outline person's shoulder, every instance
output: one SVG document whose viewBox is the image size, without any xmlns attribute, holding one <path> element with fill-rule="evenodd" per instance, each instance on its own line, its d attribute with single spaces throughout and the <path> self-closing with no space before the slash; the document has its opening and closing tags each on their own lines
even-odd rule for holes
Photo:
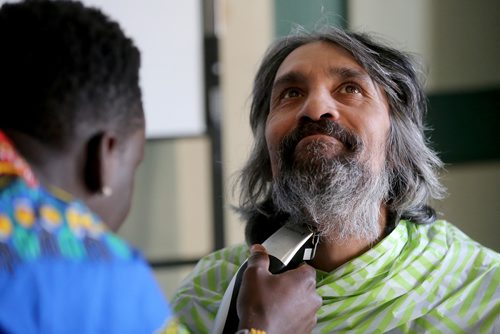
<svg viewBox="0 0 500 334">
<path fill-rule="evenodd" d="M 1 293 L 0 309 L 9 310 L 5 316 L 16 321 L 8 321 L 14 332 L 32 332 L 30 325 L 36 326 L 32 312 L 41 308 L 68 320 L 65 325 L 47 322 L 47 326 L 59 326 L 55 332 L 78 332 L 77 325 L 93 323 L 91 332 L 102 331 L 111 332 L 118 327 L 124 329 L 158 328 L 170 311 L 162 292 L 155 280 L 152 271 L 140 253 L 123 239 L 106 228 L 102 220 L 80 201 L 59 196 L 41 187 L 29 187 L 18 178 L 3 192 L 0 201 L 0 284 Z M 102 314 L 102 305 L 106 305 L 108 317 Z"/>
<path fill-rule="evenodd" d="M 477 248 L 478 250 L 483 251 L 490 254 L 500 260 L 500 254 L 488 248 L 472 238 L 451 222 L 444 220 L 439 220 L 432 224 L 431 223 L 432 229 L 441 230 L 445 230 L 447 240 L 449 244 L 453 244 L 453 243 L 465 245 L 470 245 Z"/>
<path fill-rule="evenodd" d="M 471 238 L 456 226 L 446 220 L 436 221 L 435 226 L 430 225 L 430 231 L 441 231 L 441 239 L 446 241 L 448 247 L 448 251 L 442 263 L 442 268 L 454 268 L 448 272 L 453 276 L 453 280 L 462 282 L 461 288 L 454 292 L 457 297 L 464 301 L 464 305 L 469 305 L 472 303 L 477 303 L 477 309 L 482 309 L 483 313 L 476 316 L 481 319 L 488 319 L 493 314 L 489 312 L 500 307 L 500 291 L 498 288 L 500 285 L 500 253 L 497 252 L 485 246 Z M 496 326 L 500 326 L 500 317 L 495 319 Z M 481 291 L 478 298 L 477 291 Z"/>
<path fill-rule="evenodd" d="M 2 268 L 11 271 L 19 264 L 30 265 L 40 260 L 44 261 L 45 266 L 57 263 L 58 261 L 90 264 L 99 262 L 128 261 L 142 260 L 140 253 L 119 236 L 110 231 L 97 215 L 92 212 L 84 203 L 68 196 L 58 195 L 39 186 L 31 188 L 19 178 L 11 182 L 1 193 L 0 200 L 0 246 L 3 255 Z"/>
<path fill-rule="evenodd" d="M 249 255 L 249 251 L 248 247 L 244 244 L 239 244 L 231 246 L 213 252 L 201 258 L 194 269 L 197 270 L 202 271 L 208 268 L 217 267 L 223 265 L 237 266 L 239 267 Z"/>
<path fill-rule="evenodd" d="M 239 267 L 249 256 L 249 248 L 244 244 L 237 244 L 239 245 L 230 246 L 213 252 L 201 258 L 192 271 L 183 282 L 180 291 L 184 289 L 191 289 L 194 284 L 206 284 L 205 288 L 211 289 L 215 291 L 220 284 L 230 280 Z"/>
<path fill-rule="evenodd" d="M 55 332 L 78 332 L 83 328 L 88 328 L 87 332 L 113 332 L 119 328 L 124 331 L 159 328 L 162 322 L 169 313 L 169 309 L 149 267 L 142 257 L 120 237 L 101 227 L 83 207 L 73 206 L 69 212 L 62 213 L 49 201 L 38 208 L 20 200 L 16 200 L 12 212 L 0 212 L 0 288 L 2 292 L 0 300 L 0 309 L 5 310 L 0 327 L 5 326 L 15 332 L 31 332 L 43 325 L 34 321 L 39 318 L 32 315 L 41 309 L 52 314 L 58 314 L 67 322 L 52 322 L 52 317 L 40 319 L 45 328 L 51 328 Z M 107 312 L 101 313 L 104 304 Z"/>
<path fill-rule="evenodd" d="M 413 245 L 412 252 L 413 263 L 418 263 L 429 270 L 426 275 L 431 287 L 436 282 L 448 282 L 447 284 L 439 288 L 443 299 L 442 305 L 451 309 L 458 299 L 466 301 L 464 305 L 474 302 L 482 305 L 483 309 L 492 307 L 496 308 L 500 306 L 500 291 L 498 287 L 500 283 L 500 254 L 482 245 L 471 238 L 450 222 L 443 220 L 438 220 L 431 224 L 422 225 L 407 223 Z M 476 301 L 476 291 L 483 291 L 481 298 Z M 479 318 L 485 316 L 478 314 Z"/>
<path fill-rule="evenodd" d="M 425 224 L 419 224 L 411 222 L 406 222 L 410 229 L 414 231 L 413 234 L 418 235 L 419 238 L 426 239 L 432 242 L 442 242 L 443 244 L 462 243 L 477 243 L 452 223 L 448 221 L 443 219 L 439 219 L 431 223 Z"/>
<path fill-rule="evenodd" d="M 433 224 L 418 225 L 412 224 L 417 233 L 418 237 L 424 242 L 428 244 L 428 248 L 432 248 L 436 252 L 440 250 L 444 252 L 469 259 L 475 258 L 482 263 L 480 268 L 496 268 L 500 267 L 500 253 L 497 252 L 483 245 L 470 237 L 456 226 L 450 222 L 445 220 L 436 220 Z"/>
</svg>

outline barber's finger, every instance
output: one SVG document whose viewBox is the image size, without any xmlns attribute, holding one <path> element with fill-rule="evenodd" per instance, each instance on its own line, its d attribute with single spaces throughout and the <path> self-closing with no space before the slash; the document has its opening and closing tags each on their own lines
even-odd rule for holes
<svg viewBox="0 0 500 334">
<path fill-rule="evenodd" d="M 316 278 L 316 270 L 310 265 L 306 263 L 302 263 L 296 268 L 296 272 L 303 276 L 304 277 L 309 277 L 315 280 Z"/>
<path fill-rule="evenodd" d="M 300 265 L 296 268 L 292 270 L 285 272 L 279 275 L 288 275 L 290 280 L 294 280 L 298 284 L 302 286 L 306 286 L 311 289 L 316 289 L 316 271 L 313 267 L 305 263 Z"/>
<path fill-rule="evenodd" d="M 269 257 L 265 248 L 265 247 L 259 244 L 255 244 L 251 246 L 250 251 L 251 253 L 249 258 L 248 259 L 247 263 L 247 267 L 261 267 L 267 269 L 269 266 Z"/>
</svg>

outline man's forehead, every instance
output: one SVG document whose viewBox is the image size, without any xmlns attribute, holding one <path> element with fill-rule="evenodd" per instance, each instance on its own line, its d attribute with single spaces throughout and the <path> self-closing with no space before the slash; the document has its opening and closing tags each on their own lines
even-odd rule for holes
<svg viewBox="0 0 500 334">
<path fill-rule="evenodd" d="M 276 81 L 281 77 L 293 73 L 305 75 L 315 69 L 320 68 L 327 71 L 331 75 L 346 77 L 363 77 L 370 78 L 368 73 L 355 59 L 347 50 L 333 43 L 324 41 L 316 41 L 301 46 L 292 51 L 283 61 L 277 71 L 274 80 Z"/>
</svg>

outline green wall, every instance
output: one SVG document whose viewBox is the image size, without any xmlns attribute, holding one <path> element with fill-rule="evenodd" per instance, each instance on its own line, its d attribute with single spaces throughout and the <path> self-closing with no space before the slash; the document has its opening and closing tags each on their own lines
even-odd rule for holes
<svg viewBox="0 0 500 334">
<path fill-rule="evenodd" d="M 427 117 L 427 123 L 431 129 L 428 133 L 432 144 L 445 163 L 456 163 L 500 160 L 500 88 L 493 88 L 475 91 L 457 92 L 434 94 L 429 95 L 429 109 Z"/>
<path fill-rule="evenodd" d="M 307 30 L 313 30 L 317 25 L 330 24 L 341 27 L 346 27 L 346 21 L 347 5 L 345 0 L 274 0 L 274 11 L 275 37 L 286 36 L 298 26 L 305 28 Z"/>
</svg>

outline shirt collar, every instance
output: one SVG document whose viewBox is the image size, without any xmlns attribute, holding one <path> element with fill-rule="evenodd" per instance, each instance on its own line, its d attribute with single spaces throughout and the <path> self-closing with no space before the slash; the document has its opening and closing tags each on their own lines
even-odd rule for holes
<svg viewBox="0 0 500 334">
<path fill-rule="evenodd" d="M 20 156 L 7 136 L 0 129 L 0 177 L 10 176 L 14 176 L 21 177 L 29 186 L 33 187 L 38 185 L 38 182 L 33 173 L 27 162 Z"/>
</svg>

